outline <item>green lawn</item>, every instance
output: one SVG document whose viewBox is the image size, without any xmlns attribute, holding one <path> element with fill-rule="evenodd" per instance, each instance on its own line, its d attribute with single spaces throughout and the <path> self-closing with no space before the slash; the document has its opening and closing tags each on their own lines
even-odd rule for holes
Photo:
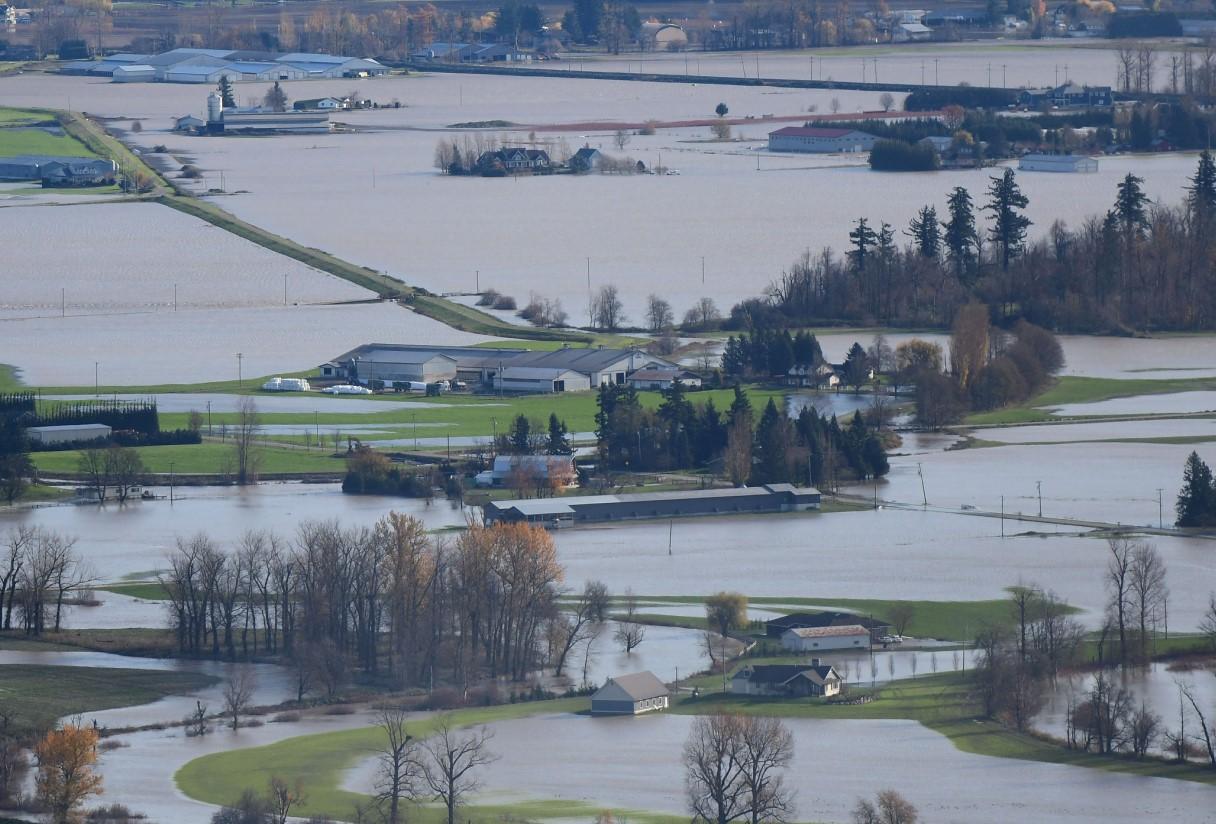
<svg viewBox="0 0 1216 824">
<path fill-rule="evenodd" d="M 214 683 L 217 679 L 203 674 L 132 669 L 22 665 L 0 665 L 0 703 L 16 712 L 22 726 L 41 728 L 52 724 L 60 717 L 112 708 L 150 703 L 167 695 L 188 693 Z"/>
<path fill-rule="evenodd" d="M 1069 404 L 1095 402 L 1116 398 L 1142 395 L 1216 389 L 1216 378 L 1184 378 L 1160 380 L 1148 379 L 1118 379 L 1074 376 L 1063 376 L 1051 388 L 1019 405 L 1003 409 L 969 415 L 965 420 L 966 425 L 977 426 L 1062 420 L 1043 409 Z"/>
<path fill-rule="evenodd" d="M 8 157 L 20 155 L 44 155 L 82 157 L 91 157 L 95 154 L 83 144 L 69 135 L 58 135 L 41 129 L 29 128 L 0 128 L 0 157 Z"/>
<path fill-rule="evenodd" d="M 0 127 L 6 127 L 26 125 L 55 120 L 52 116 L 46 113 L 33 110 L 22 109 L 0 106 Z M 0 68 L 9 64 L 0 63 Z"/>
<path fill-rule="evenodd" d="M 209 441 L 202 444 L 142 447 L 137 448 L 149 472 L 166 474 L 172 471 L 180 475 L 219 474 L 225 463 L 232 465 L 233 445 Z M 345 473 L 344 459 L 333 457 L 328 453 L 288 449 L 264 448 L 259 450 L 263 460 L 258 474 L 264 477 L 279 474 L 327 473 Z M 40 472 L 50 475 L 78 473 L 80 455 L 78 451 L 33 452 L 31 456 Z"/>
<path fill-rule="evenodd" d="M 368 797 L 339 788 L 345 770 L 375 753 L 385 736 L 377 726 L 297 737 L 267 746 L 216 753 L 189 762 L 174 776 L 180 789 L 191 798 L 215 804 L 233 803 L 247 788 L 263 794 L 272 775 L 302 781 L 308 790 L 303 806 L 295 814 L 307 816 L 320 814 L 349 819 L 356 803 L 367 804 Z M 515 803 L 471 806 L 462 809 L 461 820 L 489 824 L 510 815 L 518 820 L 564 818 L 593 819 L 599 808 L 578 801 L 540 800 Z M 587 697 L 458 710 L 454 719 L 463 727 L 545 713 L 586 711 L 590 703 Z M 653 824 L 675 824 L 685 817 L 653 815 L 638 811 L 624 811 L 630 820 Z M 411 813 L 410 821 L 439 824 L 442 811 L 435 807 L 427 807 Z M 411 734 L 424 737 L 433 727 L 432 720 L 421 720 L 411 725 Z M 508 759 L 516 754 L 497 753 Z"/>
</svg>

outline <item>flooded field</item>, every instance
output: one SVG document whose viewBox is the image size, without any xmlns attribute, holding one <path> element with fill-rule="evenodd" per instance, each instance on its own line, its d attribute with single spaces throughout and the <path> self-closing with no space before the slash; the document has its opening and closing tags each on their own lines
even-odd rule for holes
<svg viewBox="0 0 1216 824">
<path fill-rule="evenodd" d="M 130 90 L 82 78 L 38 77 L 0 78 L 0 95 L 15 104 L 89 94 L 91 111 L 145 119 L 138 144 L 165 143 L 179 161 L 195 163 L 208 174 L 224 169 L 227 190 L 242 193 L 219 201 L 223 208 L 270 230 L 437 291 L 471 291 L 478 281 L 525 301 L 532 291 L 560 300 L 576 324 L 586 320 L 588 257 L 592 289 L 609 282 L 619 286 L 629 319 L 639 321 L 646 294 L 656 290 L 681 313 L 703 295 L 712 296 L 722 310 L 744 297 L 758 294 L 805 250 L 845 246 L 849 228 L 860 216 L 902 227 L 925 202 L 942 206 L 947 192 L 956 185 L 969 186 L 979 198 L 991 172 L 979 170 L 897 175 L 872 174 L 861 157 L 773 156 L 761 150 L 772 123 L 737 125 L 732 143 L 710 142 L 707 127 L 662 128 L 655 136 L 633 135 L 623 151 L 612 145 L 612 130 L 543 131 L 545 124 L 707 118 L 721 100 L 737 115 L 797 116 L 841 96 L 846 111 L 877 108 L 877 94 L 532 78 L 439 75 L 364 81 L 362 91 L 385 103 L 399 98 L 404 108 L 342 114 L 343 120 L 372 132 L 246 140 L 195 138 L 167 133 L 173 115 L 201 111 L 206 97 L 200 89 L 153 83 Z M 681 171 L 679 176 L 561 176 L 506 180 L 451 179 L 438 175 L 432 164 L 435 144 L 451 124 L 488 120 L 522 124 L 508 140 L 525 141 L 531 131 L 554 152 L 587 144 Z M 1129 169 L 1144 177 L 1147 194 L 1168 203 L 1179 202 L 1194 156 L 1103 158 L 1101 170 L 1078 189 L 1067 175 L 1019 174 L 1036 230 L 1044 230 L 1057 217 L 1074 226 L 1109 207 L 1117 182 Z M 346 81 L 286 84 L 289 96 L 350 92 Z M 396 213 L 409 203 L 426 203 L 405 221 L 366 218 Z M 264 84 L 240 84 L 238 95 L 260 99 Z M 806 199 L 807 190 L 832 192 L 832 197 Z M 452 229 L 476 241 L 453 242 Z"/>
<path fill-rule="evenodd" d="M 178 487 L 176 501 L 138 501 L 120 504 L 45 507 L 0 512 L 0 532 L 18 524 L 35 525 L 81 537 L 78 549 L 101 581 L 115 581 L 133 574 L 148 578 L 150 571 L 164 569 L 166 555 L 175 548 L 176 537 L 188 538 L 201 530 L 228 547 L 249 529 L 268 529 L 290 539 L 301 521 L 336 518 L 350 525 L 368 525 L 393 510 L 421 518 L 430 530 L 465 524 L 462 511 L 440 498 L 428 506 L 424 500 L 391 497 L 343 495 L 336 484 L 264 484 L 248 487 Z"/>
<path fill-rule="evenodd" d="M 784 721 L 795 735 L 795 755 L 788 776 L 795 789 L 798 820 L 847 821 L 856 799 L 893 786 L 908 798 L 927 821 L 968 824 L 979 821 L 1036 821 L 1057 824 L 1142 821 L 1145 817 L 1203 821 L 1216 803 L 1216 788 L 1183 782 L 1118 775 L 1089 769 L 972 755 L 958 751 L 948 739 L 912 721 L 848 721 L 788 719 Z M 682 748 L 694 718 L 669 714 L 620 718 L 599 718 L 555 714 L 493 724 L 492 750 L 501 753 L 537 753 L 537 742 L 544 741 L 544 770 L 533 757 L 503 758 L 486 768 L 478 801 L 496 801 L 559 798 L 617 810 L 645 810 L 677 814 L 684 813 Z M 374 780 L 375 763 L 369 760 L 347 774 L 346 787 L 369 793 Z M 823 752 L 830 752 L 834 768 L 824 769 Z"/>
<path fill-rule="evenodd" d="M 1216 438 L 1216 419 L 1170 419 L 1014 426 L 974 430 L 970 433 L 977 439 L 1010 444 L 1042 443 L 1051 442 L 1059 443 L 1121 439 L 1127 440 L 1176 437 L 1201 438 Z M 1169 398 L 1169 395 L 1143 396 L 1144 401 L 1154 398 Z M 1097 404 L 1075 405 L 1076 406 L 1092 406 Z"/>
<path fill-rule="evenodd" d="M 0 298 L 0 318 L 96 314 L 244 307 L 269 307 L 373 298 L 369 291 L 258 246 L 205 222 L 153 203 L 120 203 L 103 205 L 44 208 L 14 208 L 3 211 L 4 230 L 24 240 L 6 249 L 6 272 L 11 275 Z M 72 235 L 72 243 L 62 242 L 65 231 Z"/>
<path fill-rule="evenodd" d="M 423 340 L 452 345 L 479 342 L 487 338 L 458 331 L 389 302 L 376 304 L 152 311 L 127 314 L 29 318 L 0 322 L 0 340 L 4 361 L 20 368 L 20 376 L 28 385 L 92 387 L 95 377 L 103 385 L 143 385 L 233 380 L 238 377 L 237 353 L 243 353 L 242 367 L 245 378 L 310 369 L 368 340 L 391 342 L 417 342 Z"/>
<path fill-rule="evenodd" d="M 1112 415 L 1135 415 L 1168 413 L 1181 414 L 1207 412 L 1216 410 L 1216 391 L 1192 391 L 1190 392 L 1168 393 L 1127 397 L 1087 403 L 1065 404 L 1051 408 L 1052 413 L 1061 416 Z"/>
<path fill-rule="evenodd" d="M 949 507 L 971 506 L 999 513 L 1004 495 L 1004 512 L 1039 515 L 1039 497 L 1041 492 L 1043 515 L 1137 525 L 1158 525 L 1158 488 L 1168 516 L 1180 487 L 1184 461 L 1193 449 L 1211 461 L 1211 448 L 1206 444 L 1114 443 L 1068 443 L 1045 445 L 1019 445 L 929 453 L 911 458 L 892 457 L 891 471 L 878 490 L 878 497 L 900 502 L 921 504 L 926 496 L 930 505 Z"/>
</svg>

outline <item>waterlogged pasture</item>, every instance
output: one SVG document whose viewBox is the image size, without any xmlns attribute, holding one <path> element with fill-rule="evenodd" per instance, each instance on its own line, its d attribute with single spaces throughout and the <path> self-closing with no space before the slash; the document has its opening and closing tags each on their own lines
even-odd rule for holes
<svg viewBox="0 0 1216 824">
<path fill-rule="evenodd" d="M 1171 816 L 1183 820 L 1204 820 L 1216 800 L 1216 789 L 1199 784 L 1110 774 L 1095 770 L 968 754 L 957 750 L 947 738 L 910 720 L 785 720 L 795 737 L 795 754 L 787 780 L 796 790 L 796 820 L 847 821 L 857 797 L 897 786 L 928 821 L 957 822 L 1031 820 L 1056 824 L 1141 821 L 1145 817 Z M 496 803 L 555 798 L 587 804 L 597 809 L 640 810 L 678 815 L 684 812 L 682 747 L 695 718 L 671 714 L 618 718 L 597 718 L 568 714 L 552 714 L 493 723 L 492 749 L 507 756 L 484 769 L 484 782 L 475 801 Z M 344 785 L 353 791 L 372 792 L 376 765 L 370 758 L 348 773 Z M 830 752 L 831 768 L 824 765 L 824 752 Z M 536 768 L 542 756 L 545 769 Z"/>
<path fill-rule="evenodd" d="M 1052 414 L 1059 416 L 1136 415 L 1159 414 L 1184 414 L 1216 411 L 1216 391 L 1192 391 L 1186 392 L 1133 396 L 1086 403 L 1074 403 L 1051 407 Z"/>
<path fill-rule="evenodd" d="M 973 429 L 970 434 L 979 440 L 1012 444 L 1066 443 L 1086 441 L 1143 440 L 1168 438 L 1189 439 L 1216 439 L 1216 420 L 1207 418 L 1197 419 L 1170 419 L 1014 426 L 988 429 Z M 1168 395 L 1143 397 L 1146 401 L 1150 398 L 1170 398 Z M 1092 406 L 1096 404 L 1074 406 Z"/>
</svg>

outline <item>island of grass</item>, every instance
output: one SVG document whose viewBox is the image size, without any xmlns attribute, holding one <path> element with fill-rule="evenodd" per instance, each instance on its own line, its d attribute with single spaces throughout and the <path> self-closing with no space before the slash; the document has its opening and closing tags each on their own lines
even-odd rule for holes
<svg viewBox="0 0 1216 824">
<path fill-rule="evenodd" d="M 0 703 L 13 713 L 21 727 L 35 730 L 47 728 L 63 717 L 107 709 L 151 703 L 167 696 L 188 694 L 215 683 L 218 679 L 197 673 L 140 669 L 28 665 L 0 665 Z"/>
</svg>

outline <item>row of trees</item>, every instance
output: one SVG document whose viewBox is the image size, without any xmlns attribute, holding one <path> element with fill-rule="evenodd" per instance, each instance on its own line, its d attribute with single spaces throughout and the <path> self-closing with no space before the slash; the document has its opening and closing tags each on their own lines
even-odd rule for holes
<svg viewBox="0 0 1216 824">
<path fill-rule="evenodd" d="M 297 662 L 303 692 L 310 673 L 343 672 L 348 661 L 366 674 L 379 674 L 402 686 L 447 678 L 464 687 L 484 674 L 518 679 L 553 659 L 569 629 L 569 617 L 556 609 L 564 574 L 548 532 L 528 525 L 472 526 L 454 541 L 433 538 L 418 519 L 392 512 L 370 527 L 344 527 L 335 522 L 305 522 L 291 542 L 269 532 L 249 532 L 228 552 L 204 534 L 180 540 L 161 581 L 169 596 L 170 623 L 183 654 L 233 658 L 258 653 L 280 653 Z"/>
<path fill-rule="evenodd" d="M 904 232 L 910 242 L 900 249 L 894 228 L 884 223 L 875 229 L 863 218 L 849 234 L 850 249 L 842 259 L 827 249 L 815 256 L 806 254 L 770 286 L 764 299 L 746 301 L 732 309 L 732 322 L 745 327 L 748 317 L 776 316 L 769 326 L 807 327 L 826 319 L 945 326 L 960 308 L 973 300 L 988 304 L 999 319 L 1022 317 L 1043 327 L 1086 332 L 1155 328 L 1204 329 L 1216 322 L 1216 289 L 1211 289 L 1216 253 L 1216 161 L 1205 151 L 1187 188 L 1185 203 L 1178 209 L 1150 204 L 1139 177 L 1129 174 L 1118 185 L 1114 205 L 1104 216 L 1088 220 L 1075 230 L 1055 221 L 1041 240 L 1028 241 L 1027 199 L 1010 168 L 991 180 L 983 210 L 990 224 L 981 231 L 971 193 L 959 186 L 949 196 L 943 220 L 934 205 L 923 206 Z"/>
<path fill-rule="evenodd" d="M 20 628 L 30 635 L 37 636 L 48 630 L 60 631 L 65 607 L 85 595 L 92 580 L 92 575 L 75 550 L 76 539 L 41 527 L 20 526 L 11 530 L 4 540 L 3 552 L 0 556 L 0 625 L 6 630 Z"/>
</svg>

